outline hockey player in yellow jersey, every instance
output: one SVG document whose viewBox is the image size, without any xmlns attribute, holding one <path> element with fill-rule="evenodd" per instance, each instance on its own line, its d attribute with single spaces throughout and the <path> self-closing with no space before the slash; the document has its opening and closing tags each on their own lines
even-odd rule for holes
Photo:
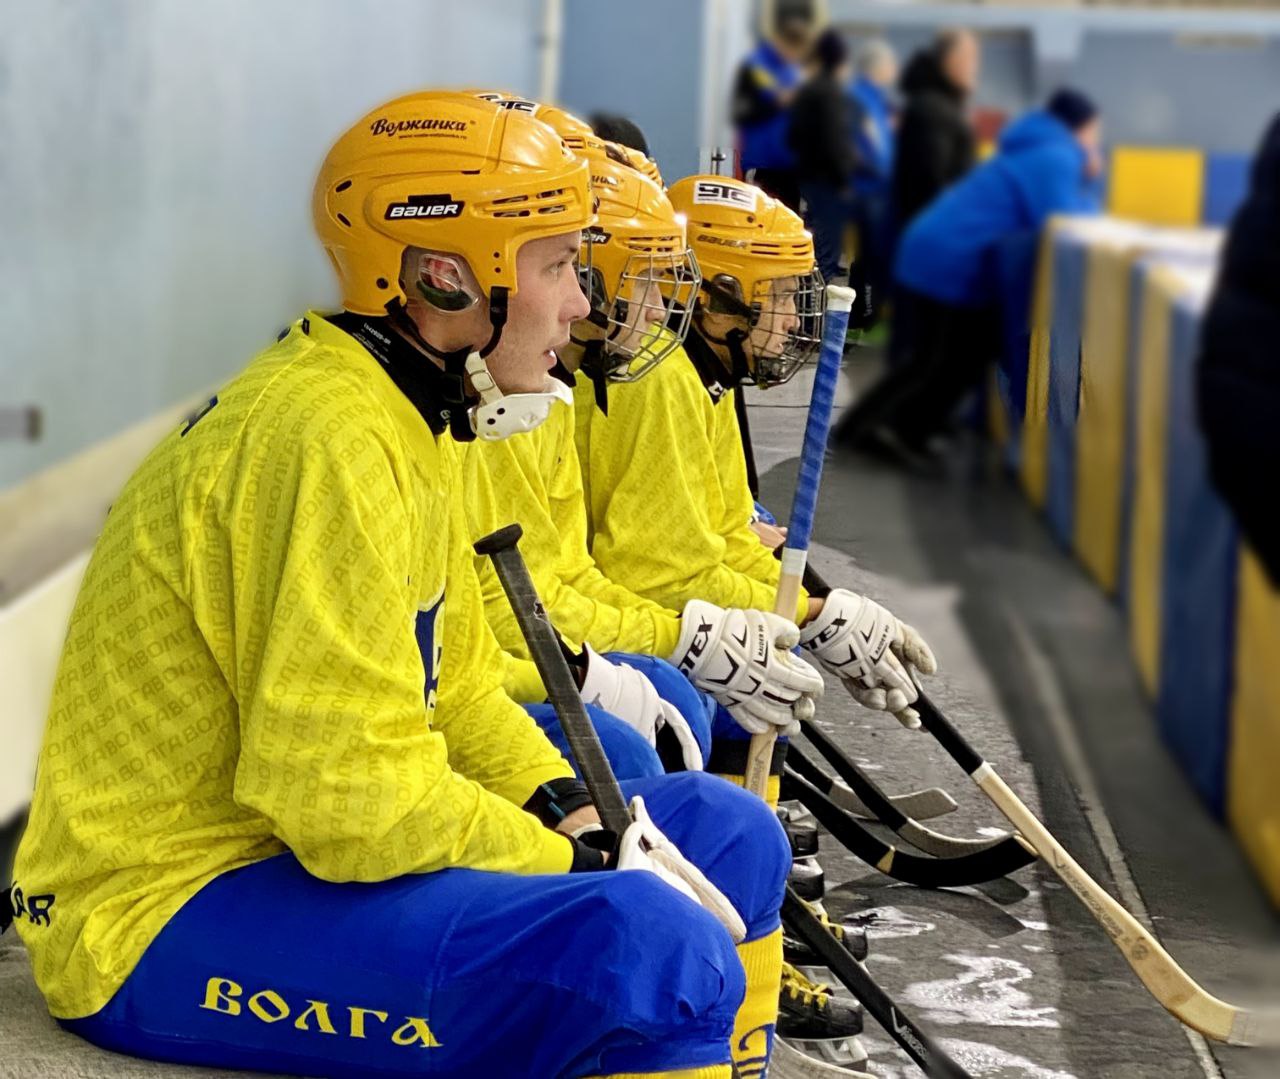
<svg viewBox="0 0 1280 1079">
<path fill-rule="evenodd" d="M 55 688 L 29 821 L 15 867 L 16 920 L 50 1011 L 64 1027 L 104 1047 L 153 1059 L 300 1074 L 494 1076 L 671 1075 L 727 1078 L 732 1061 L 763 1075 L 772 1038 L 781 943 L 778 912 L 789 852 L 773 815 L 743 791 L 696 771 L 623 783 L 635 817 L 625 845 L 605 832 L 569 764 L 503 689 L 497 645 L 486 623 L 469 542 L 455 441 L 520 435 L 542 423 L 559 393 L 547 375 L 572 323 L 588 312 L 574 269 L 582 229 L 593 224 L 587 169 L 534 120 L 455 93 L 431 92 L 400 97 L 363 117 L 330 151 L 315 187 L 313 218 L 342 285 L 343 311 L 302 317 L 149 456 L 114 503 L 77 600 Z M 793 714 L 807 698 L 793 685 L 774 705 Z M 663 849 L 661 871 L 645 852 Z"/>
<path fill-rule="evenodd" d="M 702 271 L 701 287 L 685 349 L 646 380 L 579 422 L 579 455 L 586 479 L 593 556 L 606 574 L 654 600 L 674 606 L 690 593 L 724 603 L 770 604 L 779 574 L 779 564 L 750 526 L 755 511 L 734 405 L 735 388 L 746 382 L 767 388 L 786 381 L 815 354 L 820 341 L 821 281 L 814 264 L 812 240 L 797 215 L 753 186 L 724 176 L 693 176 L 677 182 L 669 192 L 673 206 L 686 217 L 690 243 Z M 801 643 L 867 707 L 887 709 L 906 723 L 919 722 L 910 705 L 916 695 L 907 667 L 933 674 L 936 664 L 920 635 L 873 601 L 840 588 L 821 598 L 802 592 L 796 616 L 802 627 Z M 593 389 L 580 378 L 574 395 L 580 409 L 593 398 Z M 648 508 L 663 506 L 661 518 Z"/>
<path fill-rule="evenodd" d="M 476 442 L 463 453 L 472 533 L 483 535 L 514 517 L 523 523 L 526 559 L 559 632 L 575 647 L 583 647 L 585 701 L 617 712 L 653 745 L 662 734 L 667 767 L 701 768 L 710 743 L 709 723 L 698 698 L 658 656 L 692 669 L 691 646 L 708 655 L 700 666 L 717 670 L 715 641 L 732 641 L 742 625 L 766 625 L 771 616 L 761 611 L 722 611 L 699 599 L 684 605 L 684 618 L 607 579 L 594 564 L 586 547 L 586 519 L 570 409 L 556 406 L 530 439 Z M 525 112 L 548 124 L 575 154 L 589 162 L 599 221 L 584 232 L 592 310 L 577 327 L 571 352 L 585 351 L 594 372 L 608 359 L 607 381 L 636 382 L 677 348 L 687 332 L 698 283 L 697 265 L 688 249 L 684 227 L 661 189 L 641 175 L 621 149 L 596 138 L 587 124 L 561 109 L 493 90 L 467 91 L 506 109 Z M 525 662 L 508 664 L 513 672 L 527 665 L 527 651 L 506 599 L 493 576 L 483 574 L 487 614 L 504 651 Z M 746 658 L 736 684 L 760 688 L 748 698 L 720 692 L 726 707 L 751 717 L 774 696 L 770 673 Z M 678 632 L 696 625 L 707 627 L 710 643 Z M 724 690 L 705 678 L 703 688 Z M 628 656 L 601 657 L 610 649 Z M 559 367 L 568 384 L 573 376 Z"/>
<path fill-rule="evenodd" d="M 472 442 L 463 449 L 463 469 L 469 524 L 474 535 L 483 535 L 515 518 L 523 527 L 522 547 L 539 592 L 561 637 L 584 653 L 583 697 L 589 702 L 615 710 L 623 685 L 647 680 L 618 714 L 656 748 L 667 768 L 701 769 L 710 745 L 709 709 L 680 673 L 657 657 L 679 658 L 681 616 L 609 580 L 596 567 L 588 551 L 582 480 L 575 447 L 573 410 L 569 403 L 556 403 L 539 429 L 520 439 Z M 606 344 L 618 378 L 640 378 L 684 338 L 698 278 L 684 233 L 664 193 L 627 164 L 620 164 L 601 148 L 597 153 L 587 152 L 598 222 L 585 231 L 590 277 L 586 287 L 601 298 L 588 317 L 595 349 Z M 486 615 L 503 649 L 527 661 L 529 654 L 506 598 L 491 574 L 482 574 Z"/>
</svg>

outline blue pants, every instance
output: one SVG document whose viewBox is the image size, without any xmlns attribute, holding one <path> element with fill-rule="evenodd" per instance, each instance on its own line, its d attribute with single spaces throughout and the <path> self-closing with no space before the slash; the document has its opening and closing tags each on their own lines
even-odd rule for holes
<svg viewBox="0 0 1280 1079">
<path fill-rule="evenodd" d="M 663 699 L 677 707 L 689 725 L 700 746 L 704 766 L 711 751 L 712 721 L 718 707 L 714 699 L 698 690 L 670 663 L 652 656 L 612 651 L 605 658 L 637 669 L 649 679 Z M 609 712 L 589 704 L 587 710 L 615 775 L 620 779 L 640 778 L 684 769 L 677 754 L 660 755 L 640 734 Z M 552 705 L 548 703 L 523 705 L 577 772 L 576 762 Z"/>
<path fill-rule="evenodd" d="M 587 713 L 600 740 L 602 747 L 616 777 L 621 780 L 650 777 L 664 774 L 665 770 L 656 751 L 643 736 L 612 714 L 594 705 L 586 705 Z M 523 705 L 553 744 L 567 760 L 580 779 L 581 774 L 571 748 L 552 705 L 548 703 Z"/>
<path fill-rule="evenodd" d="M 64 1027 L 109 1050 L 166 1061 L 325 1076 L 575 1077 L 700 1067 L 729 1061 L 729 1035 L 745 988 L 743 971 L 728 934 L 710 914 L 650 874 L 637 871 L 528 876 L 455 869 L 375 883 L 332 883 L 310 876 L 289 853 L 218 876 L 190 900 L 162 930 L 108 1006 L 89 1018 L 63 1022 Z M 790 854 L 780 826 L 763 802 L 711 775 L 684 773 L 623 783 L 625 796 L 643 795 L 654 820 L 733 902 L 755 940 L 775 931 Z"/>
</svg>

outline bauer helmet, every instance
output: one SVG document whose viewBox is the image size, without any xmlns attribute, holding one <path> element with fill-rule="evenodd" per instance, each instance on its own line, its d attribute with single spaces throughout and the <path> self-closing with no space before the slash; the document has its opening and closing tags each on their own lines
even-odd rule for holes
<svg viewBox="0 0 1280 1079">
<path fill-rule="evenodd" d="M 469 402 L 469 426 L 454 422 L 455 436 L 498 438 L 538 425 L 564 384 L 550 378 L 546 393 L 504 395 L 489 374 L 485 360 L 501 338 L 509 297 L 517 292 L 516 263 L 518 250 L 529 241 L 580 231 L 595 222 L 587 164 L 571 154 L 545 126 L 518 110 L 505 110 L 472 96 L 450 91 L 427 91 L 402 96 L 372 111 L 338 139 L 322 164 L 313 195 L 313 218 L 318 235 L 338 274 L 345 309 L 361 314 L 382 315 L 402 309 L 406 298 L 399 280 L 404 250 L 413 247 L 465 260 L 483 295 L 471 295 L 458 275 L 451 288 L 421 288 L 425 298 L 439 309 L 457 311 L 486 299 L 493 332 L 485 347 L 444 353 L 419 338 L 419 343 L 439 359 Z"/>
</svg>

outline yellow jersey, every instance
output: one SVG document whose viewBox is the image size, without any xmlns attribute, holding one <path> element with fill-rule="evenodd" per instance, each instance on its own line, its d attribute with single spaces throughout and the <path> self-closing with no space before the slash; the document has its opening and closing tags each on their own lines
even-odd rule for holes
<svg viewBox="0 0 1280 1079">
<path fill-rule="evenodd" d="M 462 447 L 465 501 L 471 532 L 477 538 L 515 521 L 522 525 L 521 549 L 541 599 L 558 633 L 575 648 L 587 643 L 600 652 L 619 650 L 667 657 L 676 647 L 680 628 L 679 615 L 606 578 L 588 552 L 586 507 L 574 436 L 574 407 L 557 401 L 544 424 L 530 432 L 498 442 L 475 441 Z M 526 660 L 530 657 L 512 610 L 495 576 L 482 565 L 480 571 L 486 615 L 504 651 Z M 521 687 L 509 685 L 509 690 L 520 699 Z"/>
<path fill-rule="evenodd" d="M 310 873 L 331 881 L 373 881 L 456 866 L 521 873 L 567 871 L 573 845 L 520 808 L 540 783 L 572 774 L 568 765 L 500 684 L 497 643 L 487 627 L 462 508 L 458 448 L 354 337 L 310 313 L 152 452 L 116 499 L 85 575 L 60 661 L 30 815 L 14 872 L 29 913 L 17 922 L 52 1014 L 68 1019 L 94 1013 L 108 1001 L 168 919 L 205 884 L 224 871 L 290 850 Z"/>
<path fill-rule="evenodd" d="M 575 386 L 576 436 L 586 498 L 591 555 L 609 578 L 666 607 L 680 610 L 689 599 L 703 599 L 723 606 L 773 610 L 781 565 L 749 526 L 754 509 L 731 388 L 706 361 L 700 370 L 685 349 L 680 347 L 637 382 L 609 387 L 606 412 L 596 405 L 593 381 L 579 372 Z M 802 619 L 809 601 L 803 589 L 795 616 Z"/>
</svg>

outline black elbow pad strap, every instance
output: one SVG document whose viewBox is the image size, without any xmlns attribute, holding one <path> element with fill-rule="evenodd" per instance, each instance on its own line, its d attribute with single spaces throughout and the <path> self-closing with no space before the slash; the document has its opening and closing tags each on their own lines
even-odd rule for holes
<svg viewBox="0 0 1280 1079">
<path fill-rule="evenodd" d="M 554 829 L 568 816 L 576 810 L 592 804 L 590 795 L 585 785 L 578 779 L 571 777 L 562 777 L 541 784 L 524 804 L 523 808 L 536 817 L 546 826 Z"/>
</svg>

